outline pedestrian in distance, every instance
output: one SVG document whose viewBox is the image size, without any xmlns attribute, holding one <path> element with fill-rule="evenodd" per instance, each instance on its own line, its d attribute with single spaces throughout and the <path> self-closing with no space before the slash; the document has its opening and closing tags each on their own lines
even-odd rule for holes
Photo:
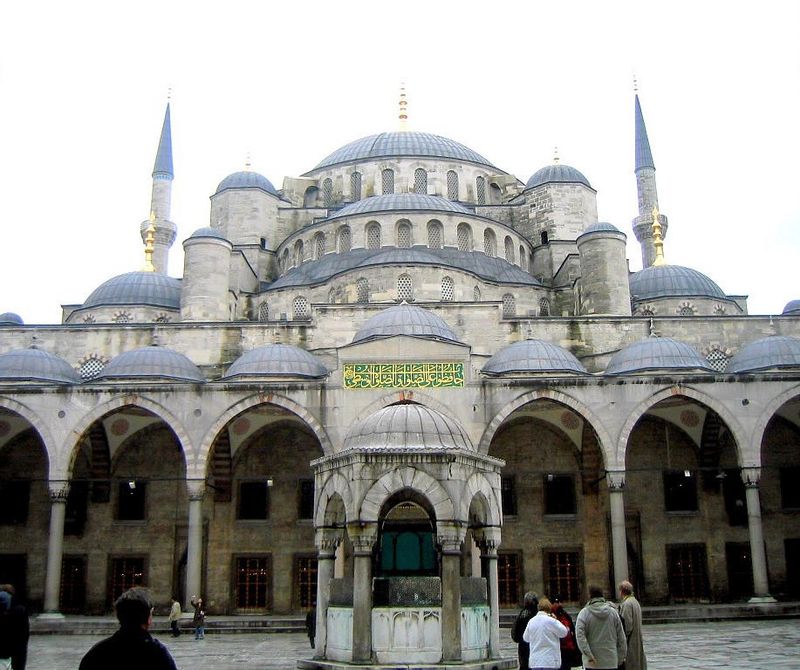
<svg viewBox="0 0 800 670">
<path fill-rule="evenodd" d="M 529 670 L 560 670 L 562 662 L 560 640 L 570 634 L 569 629 L 560 622 L 551 611 L 551 602 L 546 598 L 542 598 L 537 605 L 538 613 L 530 619 L 523 634 L 523 640 L 529 644 Z"/>
<path fill-rule="evenodd" d="M 516 618 L 511 631 L 512 640 L 517 643 L 518 653 L 518 670 L 528 670 L 529 652 L 529 644 L 522 638 L 528 623 L 537 613 L 538 597 L 534 592 L 530 591 L 524 595 L 523 606 Z"/>
<path fill-rule="evenodd" d="M 203 599 L 196 596 L 193 596 L 190 602 L 194 608 L 193 622 L 195 634 L 195 640 L 204 639 L 204 633 L 205 611 L 203 607 Z"/>
<path fill-rule="evenodd" d="M 579 613 L 576 622 L 576 638 L 578 646 L 581 651 L 584 668 L 594 670 L 617 670 L 625 661 L 627 650 L 627 643 L 619 614 L 615 606 L 604 598 L 602 589 L 596 586 L 590 586 L 589 592 L 590 599 Z"/>
<path fill-rule="evenodd" d="M 1 584 L 0 589 L 0 614 L 2 618 L 0 634 L 0 658 L 9 658 L 11 665 L 15 670 L 25 670 L 27 659 L 27 652 L 29 637 L 29 621 L 26 608 L 17 600 L 15 588 L 12 584 Z M 0 661 L 0 668 L 4 667 Z"/>
<path fill-rule="evenodd" d="M 315 647 L 316 621 L 316 608 L 312 607 L 306 614 L 305 625 L 311 648 L 314 649 Z"/>
<path fill-rule="evenodd" d="M 627 645 L 627 655 L 625 661 L 625 670 L 647 670 L 647 661 L 643 645 L 642 626 L 642 616 L 641 607 L 634 595 L 632 583 L 626 580 L 621 582 L 619 586 L 620 599 L 619 611 L 626 637 Z"/>
<path fill-rule="evenodd" d="M 143 668 L 150 670 L 177 670 L 174 660 L 166 647 L 149 633 L 152 622 L 153 607 L 147 589 L 135 587 L 124 592 L 115 602 L 116 614 L 120 624 L 119 630 L 109 637 L 97 643 L 85 654 L 80 663 L 79 670 L 139 670 Z"/>
<path fill-rule="evenodd" d="M 182 609 L 178 600 L 173 595 L 170 612 L 168 618 L 173 637 L 180 637 L 179 621 L 182 615 Z"/>
</svg>

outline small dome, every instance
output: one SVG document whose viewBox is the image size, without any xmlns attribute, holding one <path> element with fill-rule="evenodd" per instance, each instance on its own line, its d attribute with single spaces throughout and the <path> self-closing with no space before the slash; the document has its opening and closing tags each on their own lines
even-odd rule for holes
<svg viewBox="0 0 800 670">
<path fill-rule="evenodd" d="M 662 265 L 660 266 L 651 266 L 631 275 L 630 280 L 630 291 L 633 302 L 639 302 L 656 298 L 681 296 L 702 297 L 720 299 L 727 299 L 726 295 L 718 285 L 707 276 L 691 268 L 675 265 Z"/>
<path fill-rule="evenodd" d="M 598 232 L 611 232 L 620 233 L 622 232 L 617 227 L 610 223 L 606 222 L 598 222 L 588 226 L 581 235 Z"/>
<path fill-rule="evenodd" d="M 533 174 L 528 181 L 526 185 L 525 190 L 550 183 L 578 183 L 586 186 L 592 188 L 587 178 L 578 170 L 568 165 L 557 163 L 542 168 Z"/>
<path fill-rule="evenodd" d="M 411 193 L 391 194 L 368 197 L 346 206 L 329 216 L 330 219 L 369 213 L 391 211 L 413 211 L 417 210 L 430 211 L 437 211 L 462 214 L 474 214 L 468 208 L 442 197 Z"/>
<path fill-rule="evenodd" d="M 701 357 L 699 353 L 687 344 L 669 338 L 659 337 L 650 337 L 628 345 L 614 354 L 608 364 L 604 374 L 628 374 L 638 372 L 666 372 L 713 371 L 708 362 Z"/>
<path fill-rule="evenodd" d="M 256 348 L 245 353 L 234 361 L 222 378 L 227 379 L 253 377 L 268 377 L 272 376 L 321 378 L 328 374 L 328 369 L 314 356 L 308 352 L 298 347 L 284 344 L 274 344 Z"/>
<path fill-rule="evenodd" d="M 379 451 L 430 450 L 456 449 L 472 451 L 473 447 L 468 437 L 456 422 L 434 410 L 424 406 L 415 404 L 404 404 L 385 407 L 354 426 L 346 437 L 344 443 L 345 449 L 361 449 Z"/>
<path fill-rule="evenodd" d="M 386 132 L 361 138 L 341 147 L 322 160 L 312 171 L 339 164 L 390 157 L 424 157 L 452 159 L 480 164 L 496 169 L 482 156 L 465 146 L 450 139 L 429 133 L 410 131 L 398 131 L 396 132 Z"/>
<path fill-rule="evenodd" d="M 143 305 L 176 309 L 180 309 L 180 301 L 181 283 L 179 279 L 172 278 L 155 272 L 130 272 L 112 278 L 103 283 L 91 293 L 81 308 L 115 305 Z"/>
<path fill-rule="evenodd" d="M 403 303 L 384 310 L 367 320 L 354 336 L 353 343 L 379 338 L 401 335 L 429 338 L 458 342 L 456 335 L 441 318 L 429 311 L 419 307 Z"/>
<path fill-rule="evenodd" d="M 800 299 L 796 300 L 793 300 L 787 303 L 783 309 L 782 315 L 800 315 Z M 0 316 L 0 321 L 2 320 L 2 316 Z"/>
<path fill-rule="evenodd" d="M 739 373 L 773 369 L 800 368 L 800 339 L 788 336 L 770 336 L 750 343 L 742 348 L 729 362 L 727 370 L 733 373 Z"/>
<path fill-rule="evenodd" d="M 98 381 L 124 379 L 160 379 L 193 382 L 205 382 L 205 378 L 199 369 L 192 361 L 182 354 L 167 348 L 155 346 L 150 346 L 120 353 L 110 361 L 94 379 Z"/>
<path fill-rule="evenodd" d="M 77 384 L 81 382 L 80 377 L 67 361 L 60 357 L 39 349 L 25 349 L 15 350 L 0 354 L 0 381 L 26 381 L 62 384 Z"/>
<path fill-rule="evenodd" d="M 220 182 L 215 192 L 215 195 L 229 189 L 258 189 L 277 196 L 277 192 L 272 183 L 264 176 L 258 173 L 251 171 L 239 171 L 229 175 Z"/>
<path fill-rule="evenodd" d="M 24 325 L 24 321 L 18 314 L 11 312 L 6 312 L 1 314 L 0 315 L 0 325 Z"/>
<path fill-rule="evenodd" d="M 202 227 L 196 230 L 190 235 L 189 239 L 204 238 L 213 238 L 228 241 L 219 228 L 210 227 Z"/>
<path fill-rule="evenodd" d="M 573 354 L 559 346 L 537 339 L 530 339 L 516 342 L 498 351 L 483 367 L 482 372 L 491 375 L 500 375 L 514 373 L 526 373 L 587 374 L 586 369 Z"/>
</svg>

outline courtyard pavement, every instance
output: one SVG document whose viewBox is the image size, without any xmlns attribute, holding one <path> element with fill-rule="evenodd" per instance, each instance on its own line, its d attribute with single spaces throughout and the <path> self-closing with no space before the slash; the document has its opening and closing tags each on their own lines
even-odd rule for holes
<svg viewBox="0 0 800 670">
<path fill-rule="evenodd" d="M 800 670 L 800 619 L 761 620 L 645 625 L 644 636 L 649 670 L 709 670 L 723 668 L 727 670 Z M 204 640 L 195 641 L 191 632 L 187 632 L 175 640 L 167 634 L 157 636 L 168 646 L 180 670 L 270 669 L 283 670 L 294 668 L 297 660 L 311 657 L 308 639 L 301 633 L 281 633 L 219 634 L 207 635 Z M 59 635 L 32 635 L 29 646 L 28 670 L 76 670 L 83 654 L 102 636 Z M 515 648 L 507 629 L 501 629 L 505 656 L 515 656 Z"/>
</svg>

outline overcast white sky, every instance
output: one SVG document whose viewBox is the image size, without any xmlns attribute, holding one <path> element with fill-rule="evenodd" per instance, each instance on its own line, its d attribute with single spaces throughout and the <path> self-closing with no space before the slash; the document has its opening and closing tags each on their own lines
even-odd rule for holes
<svg viewBox="0 0 800 670">
<path fill-rule="evenodd" d="M 670 223 L 665 249 L 668 262 L 693 267 L 711 276 L 728 294 L 750 294 L 750 313 L 779 313 L 788 300 L 800 298 L 800 3 L 795 1 L 593 2 L 435 2 L 243 2 L 80 2 L 7 2 L 0 11 L 0 220 L 3 236 L 0 266 L 0 311 L 17 311 L 27 323 L 59 323 L 60 304 L 80 303 L 105 279 L 143 266 L 139 223 L 149 215 L 151 175 L 168 89 L 172 87 L 172 121 L 175 174 L 172 216 L 180 231 L 170 257 L 170 275 L 182 274 L 182 240 L 208 222 L 209 198 L 225 175 L 242 168 L 248 151 L 254 168 L 280 187 L 284 176 L 298 176 L 339 146 L 366 135 L 396 128 L 399 81 L 408 83 L 410 128 L 442 135 L 465 144 L 523 181 L 551 160 L 556 145 L 562 161 L 583 171 L 598 192 L 599 217 L 628 233 L 631 269 L 641 268 L 640 252 L 630 227 L 637 210 L 633 160 L 633 78 L 636 74 L 657 171 L 660 206 Z"/>
</svg>

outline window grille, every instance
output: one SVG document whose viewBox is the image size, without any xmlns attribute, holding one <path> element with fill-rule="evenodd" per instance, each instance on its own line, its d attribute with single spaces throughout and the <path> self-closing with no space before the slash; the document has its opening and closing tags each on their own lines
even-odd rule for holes
<svg viewBox="0 0 800 670">
<path fill-rule="evenodd" d="M 447 174 L 447 198 L 450 200 L 458 200 L 459 194 L 459 183 L 458 174 L 454 171 L 450 170 Z"/>
<path fill-rule="evenodd" d="M 503 317 L 510 317 L 516 315 L 516 305 L 514 296 L 511 294 L 505 294 L 502 298 Z"/>
<path fill-rule="evenodd" d="M 405 223 L 401 223 L 398 227 L 398 235 L 397 246 L 400 248 L 411 248 L 411 229 L 410 225 Z"/>
<path fill-rule="evenodd" d="M 100 358 L 95 356 L 91 356 L 82 363 L 79 373 L 81 379 L 86 380 L 94 379 L 103 369 L 106 363 Z"/>
<path fill-rule="evenodd" d="M 505 256 L 506 260 L 510 263 L 515 263 L 514 247 L 513 240 L 509 237 L 505 237 Z"/>
<path fill-rule="evenodd" d="M 382 184 L 382 194 L 394 194 L 394 171 L 391 169 L 384 169 L 381 174 Z"/>
<path fill-rule="evenodd" d="M 724 316 L 726 313 L 726 308 L 722 305 L 715 305 L 714 309 L 713 310 L 713 315 L 716 316 Z"/>
<path fill-rule="evenodd" d="M 369 284 L 367 278 L 359 278 L 356 283 L 357 297 L 357 303 L 369 303 Z"/>
<path fill-rule="evenodd" d="M 128 312 L 120 312 L 114 316 L 112 320 L 113 322 L 123 324 L 132 322 L 132 315 Z"/>
<path fill-rule="evenodd" d="M 305 609 L 311 608 L 316 606 L 317 585 L 317 559 L 314 557 L 297 557 L 295 566 L 297 585 L 297 592 L 299 596 L 299 603 L 300 608 Z"/>
<path fill-rule="evenodd" d="M 505 608 L 516 607 L 520 604 L 520 595 L 521 565 L 520 556 L 514 553 L 498 552 L 498 593 L 500 606 Z"/>
<path fill-rule="evenodd" d="M 305 320 L 310 318 L 308 303 L 307 299 L 303 296 L 299 296 L 294 299 L 293 303 L 294 319 L 297 320 Z"/>
<path fill-rule="evenodd" d="M 640 315 L 650 317 L 655 316 L 655 312 L 652 308 L 648 307 L 645 307 L 638 311 Z"/>
<path fill-rule="evenodd" d="M 368 226 L 367 231 L 367 248 L 370 250 L 379 250 L 381 247 L 381 228 L 379 224 L 373 223 Z"/>
<path fill-rule="evenodd" d="M 397 284 L 397 297 L 398 301 L 404 301 L 411 302 L 413 299 L 413 289 L 412 278 L 407 274 L 403 274 L 398 277 Z"/>
<path fill-rule="evenodd" d="M 62 572 L 60 594 L 60 611 L 64 613 L 77 614 L 83 614 L 85 606 L 86 586 L 86 561 L 85 557 L 64 556 L 62 563 Z"/>
<path fill-rule="evenodd" d="M 145 582 L 144 558 L 140 557 L 122 557 L 112 559 L 111 564 L 111 589 L 110 598 L 111 602 L 115 602 L 117 598 L 130 588 L 137 586 L 142 586 Z"/>
<path fill-rule="evenodd" d="M 546 298 L 541 298 L 539 302 L 539 316 L 550 316 L 550 301 Z"/>
<path fill-rule="evenodd" d="M 349 227 L 344 226 L 339 229 L 338 252 L 343 253 L 349 252 L 351 248 L 351 232 Z"/>
<path fill-rule="evenodd" d="M 562 602 L 572 601 L 576 602 L 580 600 L 580 557 L 578 552 L 551 551 L 546 554 L 546 567 L 547 573 L 545 582 L 547 586 L 547 592 L 551 594 L 559 594 Z"/>
<path fill-rule="evenodd" d="M 492 257 L 496 256 L 496 240 L 494 232 L 490 229 L 487 228 L 484 232 L 484 251 L 487 256 Z"/>
<path fill-rule="evenodd" d="M 683 545 L 681 546 L 667 546 L 669 593 L 670 597 L 675 601 L 681 601 L 705 599 L 709 597 L 706 549 L 704 545 Z"/>
<path fill-rule="evenodd" d="M 457 240 L 459 251 L 472 251 L 472 232 L 470 226 L 465 223 L 460 223 L 457 229 Z"/>
<path fill-rule="evenodd" d="M 333 183 L 330 178 L 326 178 L 323 182 L 323 199 L 325 207 L 331 207 L 333 204 Z"/>
<path fill-rule="evenodd" d="M 479 287 L 475 286 L 473 290 L 473 298 L 475 302 L 480 302 L 481 298 L 481 291 Z"/>
<path fill-rule="evenodd" d="M 96 321 L 95 316 L 91 314 L 89 314 L 83 318 L 82 322 L 86 324 L 94 324 Z"/>
<path fill-rule="evenodd" d="M 428 223 L 428 248 L 441 249 L 442 245 L 443 231 L 442 224 L 434 221 Z"/>
<path fill-rule="evenodd" d="M 414 192 L 418 194 L 427 194 L 427 188 L 428 176 L 426 170 L 419 168 L 414 171 Z"/>
<path fill-rule="evenodd" d="M 486 205 L 486 184 L 485 179 L 481 176 L 476 177 L 476 196 L 477 204 L 482 205 Z"/>
<path fill-rule="evenodd" d="M 324 256 L 326 249 L 326 242 L 324 233 L 317 233 L 315 236 L 315 259 L 319 260 Z"/>
<path fill-rule="evenodd" d="M 236 576 L 235 605 L 238 610 L 256 610 L 267 609 L 269 605 L 269 592 L 271 584 L 271 563 L 269 557 L 260 556 L 258 557 L 240 557 L 236 559 Z"/>
<path fill-rule="evenodd" d="M 452 278 L 448 276 L 442 277 L 441 288 L 441 300 L 445 302 L 452 302 L 454 299 L 454 283 Z"/>
<path fill-rule="evenodd" d="M 694 308 L 690 305 L 686 304 L 681 306 L 678 311 L 679 316 L 694 316 L 695 312 Z"/>
<path fill-rule="evenodd" d="M 713 348 L 709 353 L 706 358 L 710 366 L 715 370 L 719 372 L 724 372 L 726 369 L 728 364 L 729 358 L 723 351 L 717 348 Z"/>
<path fill-rule="evenodd" d="M 357 201 L 361 199 L 362 182 L 362 178 L 361 173 L 356 171 L 352 173 L 350 178 L 351 194 L 351 198 L 353 201 Z"/>
<path fill-rule="evenodd" d="M 166 323 L 170 322 L 170 318 L 167 314 L 163 313 L 159 313 L 161 314 L 158 314 L 154 321 L 157 323 Z"/>
</svg>

